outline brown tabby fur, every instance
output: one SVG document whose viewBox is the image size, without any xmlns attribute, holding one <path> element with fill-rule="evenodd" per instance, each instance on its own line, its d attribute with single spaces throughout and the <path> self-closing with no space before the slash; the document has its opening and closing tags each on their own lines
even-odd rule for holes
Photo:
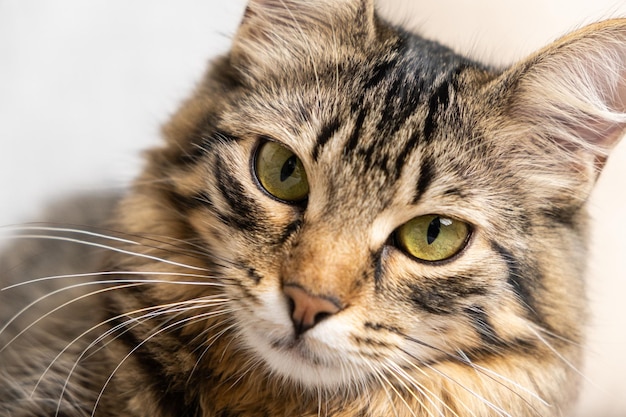
<svg viewBox="0 0 626 417">
<path fill-rule="evenodd" d="M 56 285 L 86 284 L 59 294 L 39 314 L 69 303 L 3 347 L 34 318 L 14 321 L 0 340 L 0 376 L 7 388 L 0 395 L 0 412 L 8 416 L 253 416 L 565 416 L 577 397 L 586 312 L 584 290 L 586 223 L 585 202 L 610 149 L 617 143 L 625 126 L 626 19 L 603 22 L 572 33 L 508 70 L 495 70 L 466 59 L 437 44 L 387 25 L 376 16 L 371 0 L 252 0 L 228 55 L 216 60 L 199 86 L 164 129 L 166 144 L 150 153 L 145 171 L 116 210 L 114 223 L 101 236 L 83 235 L 80 239 L 100 245 L 105 267 L 86 265 L 84 271 L 108 271 L 91 286 L 88 278 L 68 277 Z M 410 258 L 393 243 L 393 231 L 413 217 L 433 213 L 444 214 L 473 225 L 468 247 L 450 260 L 430 264 Z M 261 138 L 277 141 L 295 152 L 306 168 L 311 190 L 305 204 L 284 204 L 261 191 L 250 163 Z M 283 288 L 288 284 L 337 301 L 342 310 L 296 337 Z M 18 312 L 17 287 L 3 292 L 7 318 Z M 30 278 L 7 262 L 1 265 L 7 284 Z M 54 255 L 58 249 L 43 245 L 26 256 L 24 263 L 43 252 Z"/>
</svg>

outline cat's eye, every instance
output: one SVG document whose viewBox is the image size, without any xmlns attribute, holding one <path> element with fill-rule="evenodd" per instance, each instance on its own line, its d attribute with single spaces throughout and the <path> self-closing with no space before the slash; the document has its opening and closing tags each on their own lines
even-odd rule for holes
<svg viewBox="0 0 626 417">
<path fill-rule="evenodd" d="M 402 225 L 396 232 L 395 236 L 397 244 L 407 253 L 417 259 L 427 261 L 440 261 L 448 259 L 460 252 L 465 246 L 468 240 L 471 230 L 468 224 L 458 220 L 438 215 L 431 214 L 417 217 Z"/>
<path fill-rule="evenodd" d="M 308 196 L 309 190 L 309 186 L 305 170 L 301 161 L 292 151 L 281 145 L 272 141 L 266 141 L 259 146 L 254 163 L 254 172 L 261 186 L 272 196 L 280 200 L 291 203 L 301 202 Z"/>
</svg>

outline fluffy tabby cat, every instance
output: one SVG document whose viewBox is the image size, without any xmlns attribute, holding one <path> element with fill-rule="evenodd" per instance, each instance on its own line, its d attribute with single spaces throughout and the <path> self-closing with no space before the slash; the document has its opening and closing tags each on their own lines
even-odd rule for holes
<svg viewBox="0 0 626 417">
<path fill-rule="evenodd" d="M 595 24 L 565 37 L 509 69 L 493 69 L 455 54 L 451 49 L 387 24 L 376 15 L 372 0 L 251 0 L 229 53 L 215 61 L 195 91 L 164 129 L 166 143 L 149 154 L 145 171 L 115 210 L 108 227 L 23 227 L 21 238 L 38 237 L 39 244 L 9 249 L 1 265 L 0 415 L 5 416 L 197 416 L 429 416 L 566 416 L 578 393 L 585 316 L 584 279 L 587 229 L 585 203 L 608 154 L 626 127 L 626 19 Z M 102 215 L 88 211 L 90 217 L 72 222 L 96 224 Z M 109 199 L 97 205 L 106 213 Z"/>
</svg>

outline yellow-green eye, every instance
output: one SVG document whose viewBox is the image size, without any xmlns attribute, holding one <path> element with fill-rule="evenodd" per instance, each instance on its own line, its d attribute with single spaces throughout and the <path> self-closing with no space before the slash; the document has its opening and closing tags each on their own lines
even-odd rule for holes
<svg viewBox="0 0 626 417">
<path fill-rule="evenodd" d="M 463 222 L 449 218 L 437 215 L 423 215 L 415 218 L 406 223 L 399 228 L 396 233 L 396 239 L 398 244 L 409 254 L 418 259 L 428 261 L 439 261 L 447 259 L 455 255 L 461 251 L 467 242 L 470 233 L 470 229 L 469 225 Z"/>
<path fill-rule="evenodd" d="M 303 200 L 308 196 L 309 190 L 309 186 L 305 170 L 300 159 L 291 151 L 275 142 L 267 141 L 260 146 L 257 152 L 254 167 L 255 173 L 261 186 L 271 195 L 281 200 L 288 202 L 298 202 Z"/>
</svg>

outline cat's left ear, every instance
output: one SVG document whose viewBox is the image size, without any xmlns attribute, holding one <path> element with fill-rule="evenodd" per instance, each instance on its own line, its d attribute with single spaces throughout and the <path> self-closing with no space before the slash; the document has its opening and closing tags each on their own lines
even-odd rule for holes
<svg viewBox="0 0 626 417">
<path fill-rule="evenodd" d="M 591 25 L 560 39 L 511 69 L 503 75 L 507 89 L 504 113 L 515 122 L 513 129 L 540 142 L 551 144 L 563 151 L 563 155 L 572 156 L 580 169 L 583 162 L 594 179 L 601 169 L 608 154 L 621 138 L 626 128 L 626 19 L 615 19 Z"/>
<path fill-rule="evenodd" d="M 345 46 L 359 42 L 366 43 L 375 32 L 375 13 L 373 0 L 249 0 L 243 19 L 234 39 L 229 57 L 231 65 L 246 75 L 263 77 L 266 72 L 301 64 L 317 65 L 339 56 Z"/>
</svg>

